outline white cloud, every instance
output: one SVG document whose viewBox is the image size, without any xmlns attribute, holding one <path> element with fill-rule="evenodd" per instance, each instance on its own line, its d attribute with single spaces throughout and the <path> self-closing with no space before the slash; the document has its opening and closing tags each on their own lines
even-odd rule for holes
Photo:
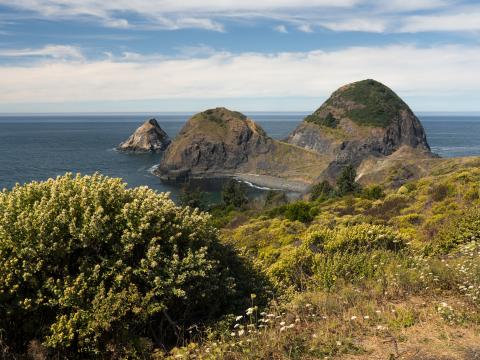
<svg viewBox="0 0 480 360">
<path fill-rule="evenodd" d="M 480 9 L 476 9 L 470 12 L 441 14 L 433 15 L 413 16 L 406 18 L 400 30 L 402 32 L 414 32 L 437 31 L 476 31 L 480 30 Z"/>
<path fill-rule="evenodd" d="M 477 68 L 480 61 L 480 47 L 452 46 L 443 46 L 428 48 L 420 48 L 413 46 L 385 46 L 381 47 L 355 47 L 334 51 L 289 52 L 272 54 L 246 53 L 242 54 L 218 53 L 202 58 L 156 59 L 144 59 L 138 55 L 130 55 L 122 59 L 109 58 L 102 61 L 85 61 L 81 62 L 53 61 L 27 66 L 0 66 L 0 104 L 58 102 L 119 101 L 153 99 L 191 99 L 281 97 L 317 97 L 321 99 L 343 84 L 361 79 L 374 78 L 390 86 L 402 96 L 417 96 L 432 99 L 448 96 L 462 98 L 461 94 L 480 94 L 480 73 Z"/>
<path fill-rule="evenodd" d="M 84 58 L 84 57 L 80 49 L 74 46 L 54 45 L 48 45 L 41 48 L 35 49 L 28 48 L 26 49 L 0 49 L 0 57 L 47 57 L 57 59 L 75 59 L 80 60 Z"/>
<path fill-rule="evenodd" d="M 298 30 L 302 32 L 308 33 L 312 33 L 313 31 L 312 25 L 310 24 L 302 24 L 298 26 Z"/>
<path fill-rule="evenodd" d="M 386 22 L 382 20 L 372 19 L 364 19 L 356 18 L 358 19 L 343 20 L 331 22 L 323 22 L 321 25 L 326 28 L 335 31 L 348 31 L 371 32 L 380 33 L 385 31 L 387 26 Z"/>
<path fill-rule="evenodd" d="M 288 33 L 288 31 L 285 25 L 279 25 L 274 27 L 274 30 L 281 33 Z"/>
</svg>

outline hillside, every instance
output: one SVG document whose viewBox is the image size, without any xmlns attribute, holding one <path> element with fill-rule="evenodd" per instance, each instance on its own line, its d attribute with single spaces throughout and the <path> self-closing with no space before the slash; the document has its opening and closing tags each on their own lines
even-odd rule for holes
<svg viewBox="0 0 480 360">
<path fill-rule="evenodd" d="M 231 319 L 231 328 L 220 331 L 217 338 L 203 342 L 195 346 L 177 348 L 170 355 L 214 359 L 425 359 L 475 359 L 480 353 L 480 319 L 478 315 L 480 308 L 479 258 L 480 254 L 480 160 L 476 158 L 437 163 L 423 179 L 408 182 L 396 190 L 368 187 L 351 194 L 267 208 L 250 215 L 239 224 L 238 217 L 222 230 L 222 241 L 243 250 L 264 272 L 278 291 L 267 308 L 256 307 L 254 299 L 246 315 Z"/>
</svg>

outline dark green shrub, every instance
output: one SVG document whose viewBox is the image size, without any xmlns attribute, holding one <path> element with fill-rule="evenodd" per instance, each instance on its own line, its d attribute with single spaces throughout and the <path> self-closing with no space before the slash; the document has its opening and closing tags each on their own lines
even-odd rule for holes
<svg viewBox="0 0 480 360">
<path fill-rule="evenodd" d="M 431 196 L 432 200 L 438 202 L 444 200 L 452 189 L 450 188 L 452 187 L 446 184 L 433 184 L 430 189 L 429 192 Z"/>
<path fill-rule="evenodd" d="M 312 187 L 310 191 L 310 199 L 314 201 L 317 200 L 324 200 L 335 196 L 335 191 L 331 184 L 327 181 L 325 180 L 313 186 Z"/>
<path fill-rule="evenodd" d="M 153 347 L 164 347 L 181 340 L 185 328 L 194 324 L 207 323 L 239 306 L 249 293 L 252 279 L 242 262 L 233 251 L 221 245 L 217 239 L 217 231 L 210 224 L 208 215 L 191 209 L 178 207 L 164 194 L 159 194 L 145 187 L 130 189 L 119 179 L 106 178 L 99 175 L 80 177 L 65 176 L 45 182 L 35 182 L 0 193 L 0 332 L 5 335 L 6 344 L 14 351 L 22 353 L 29 342 L 40 341 L 51 351 L 62 357 L 114 357 L 118 358 L 143 357 L 143 350 Z"/>
<path fill-rule="evenodd" d="M 240 208 L 246 204 L 247 204 L 248 200 L 245 190 L 241 183 L 233 179 L 229 179 L 225 184 L 222 189 L 221 196 L 223 204 L 227 206 L 233 205 L 236 208 Z"/>
<path fill-rule="evenodd" d="M 300 201 L 293 203 L 285 206 L 284 212 L 284 216 L 291 221 L 299 221 L 305 223 L 312 221 L 315 215 L 315 211 L 313 209 L 312 205 L 306 202 Z"/>
<path fill-rule="evenodd" d="M 373 185 L 362 190 L 362 196 L 365 198 L 372 200 L 376 200 L 385 197 L 385 194 L 382 187 L 378 185 Z"/>
<path fill-rule="evenodd" d="M 352 165 L 347 165 L 342 171 L 337 180 L 337 192 L 339 196 L 343 196 L 349 194 L 354 193 L 360 190 L 360 186 L 355 180 L 357 175 L 356 170 Z"/>
<path fill-rule="evenodd" d="M 304 120 L 304 121 L 309 122 L 316 124 L 320 126 L 323 126 L 331 128 L 336 128 L 339 122 L 333 115 L 333 114 L 329 112 L 325 117 L 322 117 L 316 114 L 308 115 Z"/>
<path fill-rule="evenodd" d="M 198 188 L 193 188 L 187 184 L 182 187 L 180 196 L 179 201 L 179 205 L 183 206 L 187 206 L 193 209 L 197 208 L 202 211 L 206 211 L 208 208 L 208 204 L 206 198 L 206 193 L 202 191 Z"/>
</svg>

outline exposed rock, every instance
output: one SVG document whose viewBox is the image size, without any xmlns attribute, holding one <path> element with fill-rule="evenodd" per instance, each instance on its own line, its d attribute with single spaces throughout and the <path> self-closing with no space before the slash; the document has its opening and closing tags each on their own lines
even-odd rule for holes
<svg viewBox="0 0 480 360">
<path fill-rule="evenodd" d="M 298 181 L 310 181 L 319 175 L 319 169 L 325 166 L 318 154 L 270 138 L 259 125 L 241 113 L 222 108 L 216 108 L 194 115 L 185 125 L 165 153 L 157 170 L 157 175 L 166 180 L 174 180 L 187 177 L 220 176 L 231 176 L 241 174 L 252 174 L 273 176 Z"/>
<path fill-rule="evenodd" d="M 323 105 L 311 115 L 306 117 L 304 121 L 289 135 L 287 142 L 319 153 L 334 158 L 324 173 L 324 177 L 333 179 L 345 165 L 350 164 L 357 166 L 364 160 L 371 156 L 376 157 L 388 156 L 404 145 L 418 150 L 426 156 L 431 154 L 424 130 L 420 122 L 405 102 L 389 88 L 375 80 L 365 80 L 346 85 L 335 91 Z"/>
<path fill-rule="evenodd" d="M 160 152 L 165 150 L 170 145 L 171 141 L 166 133 L 159 125 L 156 119 L 153 118 L 146 121 L 125 141 L 118 146 L 118 149 L 123 151 L 142 152 Z"/>
</svg>

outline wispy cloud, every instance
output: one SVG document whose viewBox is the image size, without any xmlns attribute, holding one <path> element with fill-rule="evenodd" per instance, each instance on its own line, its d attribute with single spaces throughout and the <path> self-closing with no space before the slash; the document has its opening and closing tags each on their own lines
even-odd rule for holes
<svg viewBox="0 0 480 360">
<path fill-rule="evenodd" d="M 442 46 L 427 48 L 403 45 L 404 46 L 355 47 L 333 51 L 290 52 L 270 54 L 251 53 L 235 54 L 225 52 L 215 53 L 205 57 L 183 58 L 150 58 L 137 54 L 124 54 L 124 58 L 107 58 L 103 60 L 75 62 L 53 60 L 27 66 L 0 66 L 0 86 L 3 91 L 0 104 L 52 102 L 117 101 L 152 99 L 194 99 L 260 97 L 315 97 L 323 98 L 342 84 L 366 78 L 375 78 L 391 86 L 403 96 L 419 96 L 435 99 L 447 94 L 480 94 L 480 74 L 477 70 L 480 62 L 480 47 L 452 46 Z M 25 50 L 15 54 L 26 54 Z"/>
<path fill-rule="evenodd" d="M 29 48 L 23 49 L 0 49 L 0 57 L 44 57 L 58 59 L 74 59 L 78 60 L 85 59 L 80 49 L 74 46 L 56 45 L 48 45 L 41 48 L 33 49 Z"/>
<path fill-rule="evenodd" d="M 451 13 L 445 13 L 433 15 L 411 16 L 406 19 L 399 31 L 404 32 L 424 32 L 428 31 L 432 32 L 445 31 L 480 31 L 480 8 L 478 9 L 474 9 L 469 12 Z"/>
<path fill-rule="evenodd" d="M 312 33 L 313 31 L 312 25 L 310 24 L 306 24 L 306 23 L 298 26 L 298 30 L 302 32 L 308 33 Z"/>
<path fill-rule="evenodd" d="M 288 33 L 288 31 L 285 25 L 279 25 L 274 27 L 274 30 L 281 33 Z"/>
<path fill-rule="evenodd" d="M 64 19 L 96 21 L 104 26 L 114 28 L 168 29 L 172 30 L 193 28 L 224 32 L 227 19 L 240 19 L 245 20 L 260 19 L 283 20 L 286 24 L 275 27 L 277 31 L 284 32 L 287 24 L 304 32 L 311 32 L 315 29 L 321 27 L 336 31 L 397 32 L 399 28 L 405 31 L 432 31 L 469 30 L 478 28 L 478 16 L 469 13 L 447 16 L 454 12 L 457 7 L 466 6 L 467 0 L 391 0 L 385 1 L 371 0 L 205 0 L 200 2 L 196 0 L 141 0 L 131 1 L 123 0 L 115 1 L 93 0 L 15 0 L 0 0 L 0 4 L 23 14 L 51 19 Z"/>
</svg>

